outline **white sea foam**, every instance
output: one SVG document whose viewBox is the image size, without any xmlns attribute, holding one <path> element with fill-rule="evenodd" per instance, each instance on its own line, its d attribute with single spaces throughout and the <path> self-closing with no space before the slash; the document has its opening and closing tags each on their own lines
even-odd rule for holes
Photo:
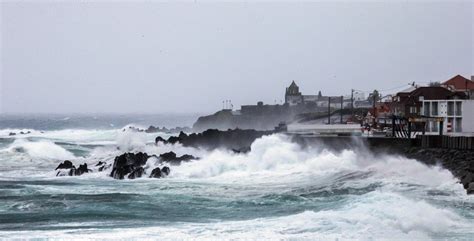
<svg viewBox="0 0 474 241">
<path fill-rule="evenodd" d="M 262 218 L 240 221 L 232 221 L 201 223 L 178 223 L 170 225 L 142 228 L 114 229 L 104 230 L 96 229 L 57 231 L 7 232 L 2 236 L 30 238 L 35 237 L 74 238 L 115 239 L 159 238 L 170 239 L 248 239 L 252 240 L 271 239 L 320 239 L 324 240 L 331 239 L 361 239 L 365 240 L 394 238 L 399 239 L 420 239 L 424 240 L 436 238 L 450 237 L 446 233 L 453 232 L 472 233 L 473 224 L 449 209 L 438 208 L 424 201 L 413 200 L 398 194 L 375 191 L 355 199 L 338 209 L 317 211 L 309 211 L 287 216 Z"/>
<path fill-rule="evenodd" d="M 260 138 L 252 144 L 250 154 L 235 154 L 221 150 L 213 151 L 203 156 L 201 160 L 182 164 L 172 170 L 171 177 L 178 178 L 214 178 L 225 180 L 239 179 L 244 180 L 249 177 L 266 178 L 273 176 L 297 176 L 301 175 L 326 176 L 341 172 L 364 171 L 370 171 L 379 180 L 390 184 L 409 183 L 436 187 L 442 185 L 452 187 L 457 185 L 456 180 L 449 171 L 438 167 L 429 167 L 414 160 L 399 156 L 387 155 L 373 155 L 369 153 L 362 153 L 351 150 L 345 150 L 341 152 L 335 152 L 327 150 L 305 150 L 288 140 L 284 135 L 273 135 Z"/>
<path fill-rule="evenodd" d="M 50 141 L 43 140 L 39 141 L 29 141 L 25 139 L 17 139 L 5 150 L 14 153 L 26 153 L 29 157 L 33 158 L 46 159 L 53 159 L 60 160 L 71 159 L 75 158 L 74 155 L 62 147 Z"/>
<path fill-rule="evenodd" d="M 341 181 L 335 189 L 363 188 L 368 189 L 357 195 L 346 195 L 343 203 L 317 210 L 313 209 L 290 215 L 267 217 L 238 221 L 200 222 L 177 222 L 166 225 L 146 228 L 79 229 L 83 223 L 77 223 L 78 229 L 38 231 L 0 232 L 0 238 L 36 238 L 46 237 L 62 239 L 78 238 L 111 239 L 147 238 L 186 239 L 381 239 L 389 238 L 406 239 L 426 239 L 447 237 L 454 233 L 472 234 L 474 227 L 472 220 L 458 214 L 457 206 L 435 204 L 432 200 L 451 202 L 462 200 L 472 207 L 473 199 L 465 195 L 465 191 L 449 171 L 438 167 L 430 167 L 411 159 L 393 155 L 375 155 L 363 149 L 337 152 L 323 149 L 303 149 L 283 135 L 266 136 L 254 141 L 248 154 L 237 154 L 223 150 L 208 151 L 179 145 L 152 144 L 155 135 L 128 130 L 101 131 L 94 133 L 67 131 L 34 134 L 44 139 L 30 140 L 16 137 L 15 141 L 0 152 L 2 164 L 19 168 L 0 171 L 24 177 L 21 166 L 30 171 L 42 172 L 51 179 L 59 160 L 72 159 L 75 164 L 86 162 L 107 161 L 112 162 L 114 157 L 126 151 L 144 151 L 150 154 L 159 154 L 174 150 L 178 155 L 192 154 L 202 159 L 171 167 L 171 175 L 163 179 L 113 180 L 108 176 L 109 171 L 62 179 L 88 183 L 78 190 L 68 186 L 46 186 L 41 191 L 53 194 L 76 193 L 90 194 L 103 193 L 125 193 L 168 197 L 187 196 L 211 197 L 223 202 L 271 194 L 291 193 L 302 188 L 316 189 L 327 186 L 330 192 L 337 179 L 352 173 L 367 173 L 366 176 Z M 57 139 L 78 142 L 106 141 L 114 144 L 94 148 L 84 160 L 51 141 Z M 49 164 L 49 169 L 34 170 L 26 168 L 35 167 L 29 159 Z M 156 166 L 157 160 L 151 157 L 144 168 L 149 172 Z M 441 197 L 427 196 L 429 190 L 446 191 Z M 376 183 L 375 188 L 366 188 Z M 70 228 L 75 224 L 66 223 Z M 88 137 L 78 137 L 84 133 Z M 327 203 L 333 202 L 328 198 Z"/>
</svg>

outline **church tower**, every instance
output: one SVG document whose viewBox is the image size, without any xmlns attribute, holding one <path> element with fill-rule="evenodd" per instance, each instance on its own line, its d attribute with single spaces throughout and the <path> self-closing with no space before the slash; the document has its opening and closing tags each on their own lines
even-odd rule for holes
<svg viewBox="0 0 474 241">
<path fill-rule="evenodd" d="M 285 104 L 294 105 L 296 105 L 303 102 L 303 98 L 298 86 L 297 85 L 294 80 L 293 80 L 289 87 L 286 88 L 285 97 Z"/>
</svg>

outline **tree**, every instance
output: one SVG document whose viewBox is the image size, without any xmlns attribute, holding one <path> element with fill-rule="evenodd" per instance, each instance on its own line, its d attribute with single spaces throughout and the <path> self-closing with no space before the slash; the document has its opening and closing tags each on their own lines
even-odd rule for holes
<svg viewBox="0 0 474 241">
<path fill-rule="evenodd" d="M 430 82 L 429 85 L 431 87 L 437 87 L 441 85 L 441 83 L 439 82 Z"/>
<path fill-rule="evenodd" d="M 374 98 L 375 95 L 375 102 L 376 102 L 380 101 L 381 97 L 381 96 L 377 90 L 375 90 L 371 93 L 370 93 L 367 99 L 371 104 L 373 104 Z"/>
</svg>

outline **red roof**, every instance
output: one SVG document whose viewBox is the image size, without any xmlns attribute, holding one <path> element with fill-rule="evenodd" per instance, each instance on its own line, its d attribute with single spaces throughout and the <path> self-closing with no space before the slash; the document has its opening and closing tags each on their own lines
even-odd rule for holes
<svg viewBox="0 0 474 241">
<path fill-rule="evenodd" d="M 474 82 L 460 75 L 457 75 L 443 83 L 443 85 L 447 85 L 451 86 L 456 90 L 464 90 L 468 89 L 470 90 L 474 90 Z M 466 87 L 467 84 L 467 89 Z"/>
</svg>

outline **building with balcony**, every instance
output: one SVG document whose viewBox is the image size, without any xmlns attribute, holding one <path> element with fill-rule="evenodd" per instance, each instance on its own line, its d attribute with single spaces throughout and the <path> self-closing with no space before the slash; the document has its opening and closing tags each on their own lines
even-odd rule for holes
<svg viewBox="0 0 474 241">
<path fill-rule="evenodd" d="M 440 130 L 440 120 L 442 120 L 442 131 L 444 135 L 465 135 L 474 136 L 474 100 L 462 99 L 426 99 L 421 101 L 422 105 L 421 110 L 422 117 L 436 117 L 434 118 L 426 118 L 430 121 L 426 121 L 425 130 L 425 134 L 439 134 Z"/>
</svg>

